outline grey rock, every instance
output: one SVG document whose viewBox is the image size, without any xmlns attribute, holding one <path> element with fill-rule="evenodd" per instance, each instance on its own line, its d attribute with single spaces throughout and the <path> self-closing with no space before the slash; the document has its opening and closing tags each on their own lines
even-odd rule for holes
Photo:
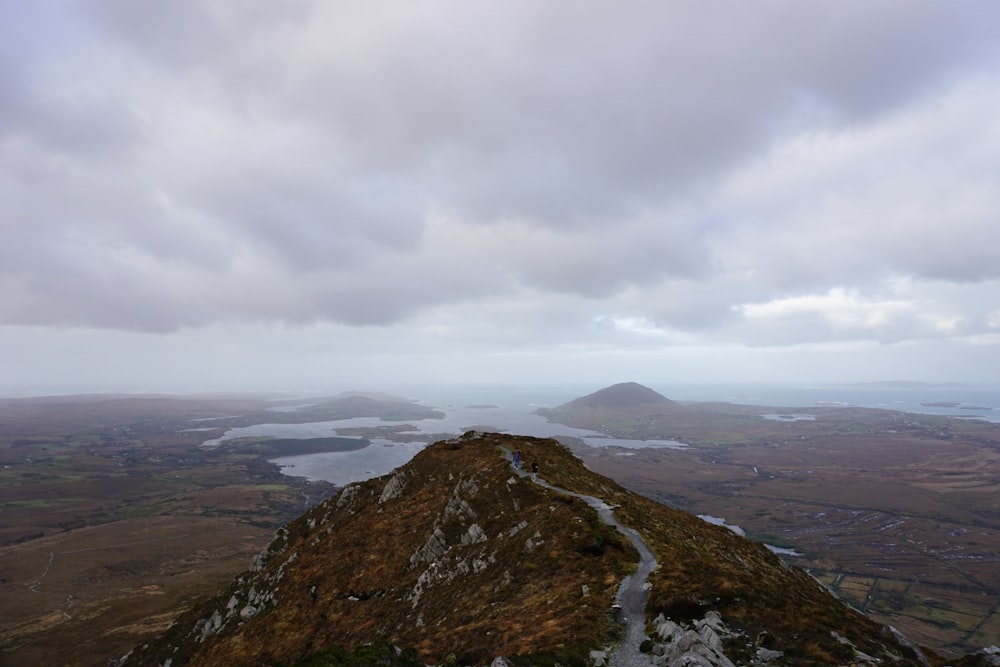
<svg viewBox="0 0 1000 667">
<path fill-rule="evenodd" d="M 482 528 L 477 523 L 471 524 L 461 540 L 461 545 L 466 546 L 471 545 L 476 543 L 485 542 L 487 538 Z"/>
<path fill-rule="evenodd" d="M 783 657 L 784 653 L 781 651 L 773 650 L 761 647 L 757 649 L 755 656 L 756 658 L 756 664 L 763 664 L 777 659 Z"/>
<path fill-rule="evenodd" d="M 381 504 L 401 496 L 406 483 L 406 474 L 402 471 L 395 474 L 389 481 L 383 489 L 378 501 Z"/>
</svg>

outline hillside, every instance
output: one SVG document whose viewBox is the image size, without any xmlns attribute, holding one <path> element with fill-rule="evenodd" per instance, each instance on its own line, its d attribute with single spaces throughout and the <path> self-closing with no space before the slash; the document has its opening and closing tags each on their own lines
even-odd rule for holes
<svg viewBox="0 0 1000 667">
<path fill-rule="evenodd" d="M 582 397 L 575 399 L 562 407 L 570 409 L 583 408 L 621 408 L 645 406 L 673 406 L 678 404 L 655 391 L 635 382 L 627 382 L 612 385 Z"/>
<path fill-rule="evenodd" d="M 576 425 L 586 423 L 585 428 L 597 430 L 608 420 L 641 419 L 646 417 L 679 414 L 685 412 L 683 406 L 651 389 L 635 382 L 626 382 L 612 385 L 553 408 L 540 408 L 534 412 L 552 422 Z"/>
<path fill-rule="evenodd" d="M 1000 589 L 996 575 L 1000 542 L 1000 510 L 983 498 L 995 492 L 1000 425 L 989 421 L 833 404 L 792 407 L 687 401 L 675 408 L 567 409 L 571 402 L 543 414 L 552 421 L 630 441 L 672 441 L 683 446 L 634 448 L 575 446 L 589 468 L 610 477 L 632 491 L 697 515 L 719 516 L 759 540 L 793 551 L 795 563 L 831 588 L 845 602 L 944 656 L 956 657 L 1000 645 L 1000 619 L 996 605 Z"/>
<path fill-rule="evenodd" d="M 290 397 L 284 394 L 174 395 L 95 395 L 0 398 L 0 645 L 0 665 L 58 665 L 62 667 L 106 667 L 109 656 L 119 657 L 138 643 L 163 631 L 180 611 L 211 595 L 245 568 L 251 557 L 272 542 L 275 530 L 336 491 L 334 485 L 283 474 L 270 458 L 323 452 L 343 452 L 368 446 L 365 432 L 341 438 L 331 430 L 306 438 L 262 435 L 252 427 L 278 423 L 290 425 L 362 417 L 385 422 L 383 438 L 408 429 L 407 420 L 439 419 L 445 414 L 403 398 L 377 393 L 350 392 L 336 396 Z M 231 429 L 247 428 L 236 437 L 223 438 Z"/>
<path fill-rule="evenodd" d="M 412 663 L 486 665 L 501 655 L 512 665 L 601 663 L 591 651 L 613 650 L 626 635 L 613 606 L 619 585 L 640 559 L 634 547 L 583 499 L 532 482 L 512 469 L 505 454 L 520 447 L 526 461 L 538 460 L 542 479 L 558 488 L 599 498 L 651 548 L 660 566 L 650 575 L 646 617 L 651 638 L 642 649 L 665 655 L 693 643 L 717 657 L 705 664 L 844 665 L 879 659 L 890 665 L 927 664 L 888 630 L 847 607 L 802 571 L 787 566 L 761 545 L 630 492 L 588 469 L 566 448 L 555 441 L 475 432 L 430 446 L 392 474 L 349 486 L 280 530 L 274 542 L 226 592 L 185 615 L 157 640 L 132 652 L 125 665 L 185 665 L 336 664 L 337 646 L 349 651 L 380 641 L 405 649 Z M 711 647 L 697 637 L 713 637 Z"/>
</svg>

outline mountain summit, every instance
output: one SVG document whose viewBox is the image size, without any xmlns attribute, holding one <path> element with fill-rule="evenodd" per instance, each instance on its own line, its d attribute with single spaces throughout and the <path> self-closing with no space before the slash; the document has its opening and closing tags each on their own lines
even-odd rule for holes
<svg viewBox="0 0 1000 667">
<path fill-rule="evenodd" d="M 277 532 L 275 540 L 226 591 L 186 612 L 164 635 L 124 657 L 124 665 L 439 665 L 776 665 L 927 665 L 924 654 L 892 632 L 843 604 L 807 574 L 784 563 L 762 545 L 631 492 L 586 468 L 570 449 L 554 440 L 474 432 L 433 444 L 389 475 L 350 485 Z M 519 449 L 527 471 L 513 468 L 509 455 Z"/>
<path fill-rule="evenodd" d="M 569 402 L 565 407 L 576 408 L 623 408 L 650 405 L 677 405 L 677 403 L 649 388 L 634 382 L 628 382 L 615 384 Z"/>
<path fill-rule="evenodd" d="M 643 385 L 633 382 L 626 382 L 612 385 L 552 408 L 539 408 L 534 413 L 547 419 L 581 428 L 597 429 L 609 418 L 625 416 L 631 418 L 648 415 L 673 414 L 680 408 L 680 404 Z"/>
</svg>

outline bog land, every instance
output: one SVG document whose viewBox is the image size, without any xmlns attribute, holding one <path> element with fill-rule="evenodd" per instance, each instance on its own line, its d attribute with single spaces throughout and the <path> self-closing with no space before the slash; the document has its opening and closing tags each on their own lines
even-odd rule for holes
<svg viewBox="0 0 1000 667">
<path fill-rule="evenodd" d="M 717 517 L 742 528 L 752 538 L 799 553 L 789 560 L 809 571 L 850 604 L 923 644 L 947 654 L 1000 644 L 1000 424 L 856 407 L 771 408 L 720 403 L 698 403 L 656 407 L 545 410 L 548 419 L 629 439 L 674 439 L 688 444 L 688 448 L 576 448 L 589 467 L 645 495 L 696 514 Z"/>
<path fill-rule="evenodd" d="M 356 448 L 367 438 L 415 437 L 406 422 L 442 416 L 439 412 L 387 396 L 352 395 L 286 405 L 267 396 L 195 397 L 87 396 L 0 400 L 0 664 L 102 665 L 167 627 L 177 613 L 220 590 L 270 541 L 276 528 L 333 492 L 333 486 L 283 475 L 269 458 Z M 650 406 L 548 410 L 546 418 L 625 440 L 680 440 L 687 448 L 593 447 L 564 438 L 592 469 L 650 497 L 691 512 L 725 519 L 755 539 L 802 554 L 791 558 L 855 607 L 903 631 L 911 639 L 946 654 L 1000 644 L 1000 425 L 981 421 L 858 408 L 777 408 L 705 402 Z M 306 439 L 242 438 L 202 447 L 231 428 L 256 424 L 317 422 L 367 416 L 399 424 L 338 430 L 339 436 Z"/>
<path fill-rule="evenodd" d="M 367 444 L 363 440 L 337 437 L 297 439 L 249 438 L 204 448 L 204 441 L 221 436 L 226 429 L 247 424 L 339 419 L 348 416 L 375 416 L 385 419 L 425 418 L 437 413 L 405 401 L 356 395 L 321 400 L 305 405 L 286 405 L 263 396 L 206 396 L 194 398 L 106 395 L 5 399 L 0 405 L 0 664 L 104 665 L 167 626 L 178 612 L 216 591 L 247 566 L 252 556 L 269 543 L 276 528 L 333 493 L 332 485 L 285 476 L 268 458 L 354 448 Z"/>
</svg>

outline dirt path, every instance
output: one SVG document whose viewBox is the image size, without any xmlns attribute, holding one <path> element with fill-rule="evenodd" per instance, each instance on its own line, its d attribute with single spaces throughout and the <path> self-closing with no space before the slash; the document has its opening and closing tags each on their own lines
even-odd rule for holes
<svg viewBox="0 0 1000 667">
<path fill-rule="evenodd" d="M 631 542 L 641 557 L 636 571 L 624 579 L 616 596 L 616 600 L 621 609 L 621 614 L 627 629 L 626 637 L 621 646 L 611 655 L 608 663 L 610 667 L 650 667 L 652 663 L 647 656 L 641 653 L 640 646 L 646 637 L 645 628 L 645 608 L 647 597 L 646 583 L 649 575 L 657 565 L 654 555 L 636 531 L 619 523 L 613 512 L 613 508 L 598 498 L 577 493 L 549 484 L 535 474 L 516 468 L 514 469 L 519 475 L 531 478 L 535 483 L 562 494 L 581 498 L 597 511 L 602 521 L 606 524 L 614 527 Z"/>
</svg>

